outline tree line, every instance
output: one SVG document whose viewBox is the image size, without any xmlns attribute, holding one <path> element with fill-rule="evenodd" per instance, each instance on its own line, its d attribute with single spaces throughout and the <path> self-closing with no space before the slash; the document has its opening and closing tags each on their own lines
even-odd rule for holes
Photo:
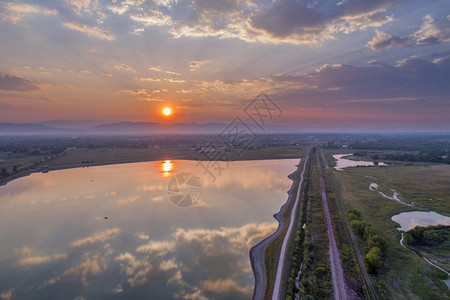
<svg viewBox="0 0 450 300">
<path fill-rule="evenodd" d="M 348 220 L 353 233 L 360 237 L 364 242 L 365 246 L 363 250 L 365 254 L 365 260 L 368 271 L 373 274 L 376 274 L 381 267 L 383 266 L 384 262 L 385 253 L 387 250 L 387 242 L 385 238 L 377 234 L 374 228 L 369 224 L 363 221 L 362 215 L 360 211 L 354 210 L 350 210 L 347 215 Z"/>
</svg>

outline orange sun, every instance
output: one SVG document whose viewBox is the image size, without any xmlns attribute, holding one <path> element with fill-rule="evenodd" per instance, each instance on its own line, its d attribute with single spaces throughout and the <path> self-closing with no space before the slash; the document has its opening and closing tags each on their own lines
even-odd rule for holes
<svg viewBox="0 0 450 300">
<path fill-rule="evenodd" d="M 172 113 L 172 109 L 169 107 L 164 107 L 162 110 L 162 114 L 165 116 L 170 116 Z"/>
</svg>

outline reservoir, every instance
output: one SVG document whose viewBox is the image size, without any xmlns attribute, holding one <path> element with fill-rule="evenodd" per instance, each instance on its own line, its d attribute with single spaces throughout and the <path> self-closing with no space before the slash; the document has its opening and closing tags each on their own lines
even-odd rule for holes
<svg viewBox="0 0 450 300">
<path fill-rule="evenodd" d="M 215 168 L 214 178 L 198 161 L 170 160 L 61 170 L 35 174 L 15 180 L 0 188 L 0 294 L 11 295 L 11 299 L 175 299 L 251 299 L 254 280 L 249 258 L 249 249 L 275 231 L 278 225 L 273 216 L 287 200 L 287 192 L 293 183 L 286 177 L 295 170 L 298 159 L 243 161 L 224 163 L 219 173 Z M 176 195 L 185 195 L 194 200 L 192 205 L 181 205 L 185 199 Z M 185 178 L 195 179 L 191 185 Z"/>
</svg>

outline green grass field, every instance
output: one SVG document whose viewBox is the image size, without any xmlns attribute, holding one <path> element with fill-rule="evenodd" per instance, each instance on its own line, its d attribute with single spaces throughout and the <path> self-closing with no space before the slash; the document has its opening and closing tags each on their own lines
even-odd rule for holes
<svg viewBox="0 0 450 300">
<path fill-rule="evenodd" d="M 391 216 L 404 211 L 417 210 L 432 210 L 445 215 L 450 215 L 450 195 L 448 191 L 450 184 L 450 165 L 426 164 L 422 163 L 409 165 L 396 165 L 384 167 L 364 167 L 348 168 L 343 171 L 330 170 L 333 183 L 337 198 L 347 210 L 356 209 L 362 212 L 365 221 L 373 226 L 377 232 L 387 239 L 389 246 L 386 255 L 384 266 L 375 278 L 379 291 L 382 291 L 386 299 L 442 299 L 450 297 L 449 291 L 441 279 L 445 278 L 445 274 L 430 266 L 417 255 L 399 244 L 400 234 L 396 228 L 397 224 L 391 221 Z M 414 202 L 416 207 L 409 207 L 383 197 L 376 192 L 368 190 L 370 183 L 376 183 L 385 190 L 395 189 L 406 202 Z M 331 152 L 326 150 L 325 154 L 327 162 L 332 163 Z M 446 253 L 447 259 L 450 253 Z"/>
</svg>

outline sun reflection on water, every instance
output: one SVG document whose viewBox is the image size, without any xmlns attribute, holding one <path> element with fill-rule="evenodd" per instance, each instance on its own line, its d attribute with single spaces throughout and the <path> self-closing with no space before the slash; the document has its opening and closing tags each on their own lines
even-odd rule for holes
<svg viewBox="0 0 450 300">
<path fill-rule="evenodd" d="M 161 165 L 161 169 L 163 177 L 169 177 L 174 168 L 174 162 L 173 164 L 172 160 L 165 160 Z"/>
</svg>

